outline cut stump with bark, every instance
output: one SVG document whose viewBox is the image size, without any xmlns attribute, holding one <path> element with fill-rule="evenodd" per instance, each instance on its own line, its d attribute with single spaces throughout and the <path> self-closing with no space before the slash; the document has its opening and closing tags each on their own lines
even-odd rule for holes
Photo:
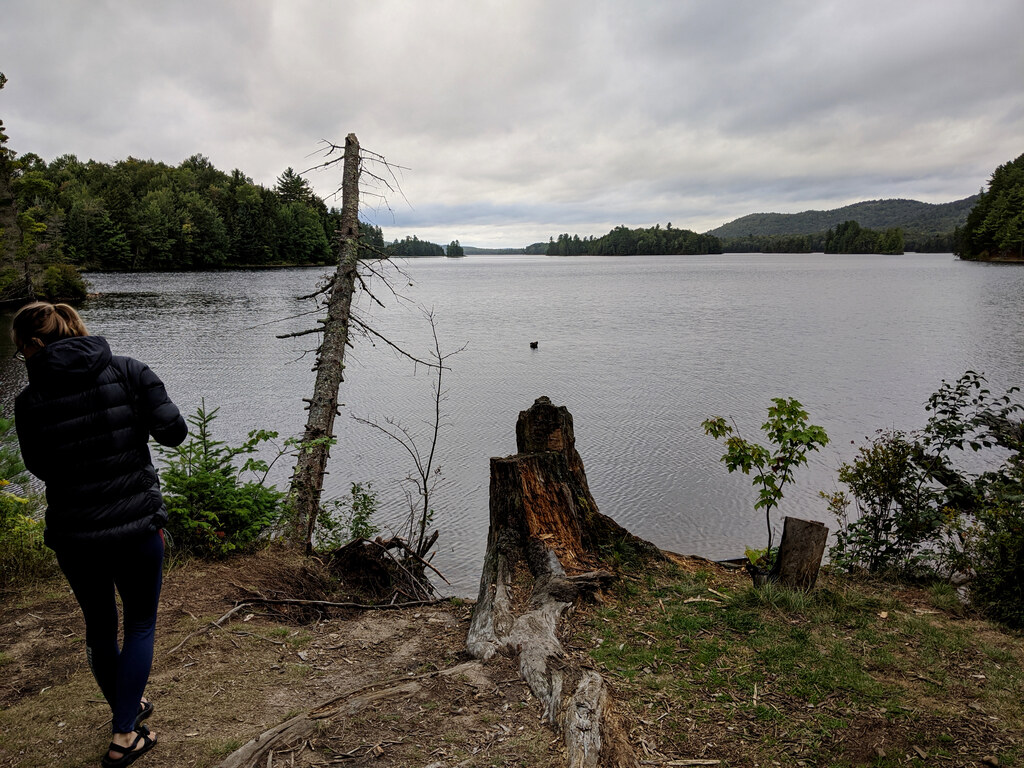
<svg viewBox="0 0 1024 768">
<path fill-rule="evenodd" d="M 582 460 L 576 450 L 572 417 L 565 407 L 555 407 L 547 397 L 540 397 L 529 410 L 520 413 L 516 431 L 519 454 L 490 460 L 490 525 L 478 599 L 467 638 L 469 654 L 485 661 L 500 653 L 518 658 L 520 673 L 544 708 L 544 718 L 563 733 L 570 768 L 637 766 L 637 759 L 613 711 L 612 698 L 600 673 L 567 659 L 559 638 L 559 622 L 579 601 L 593 596 L 615 579 L 613 574 L 602 567 L 608 549 L 632 551 L 637 557 L 664 559 L 656 546 L 639 538 L 599 512 L 588 486 Z"/>
<path fill-rule="evenodd" d="M 770 580 L 788 588 L 809 591 L 815 585 L 827 541 L 829 529 L 822 522 L 786 517 L 776 562 L 769 576 Z"/>
</svg>

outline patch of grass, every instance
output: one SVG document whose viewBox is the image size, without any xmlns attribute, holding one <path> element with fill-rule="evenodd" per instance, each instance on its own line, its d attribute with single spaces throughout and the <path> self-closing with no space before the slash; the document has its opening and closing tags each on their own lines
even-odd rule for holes
<svg viewBox="0 0 1024 768">
<path fill-rule="evenodd" d="M 878 765 L 905 765 L 915 743 L 929 753 L 929 761 L 943 753 L 957 756 L 982 733 L 996 745 L 1024 726 L 1020 700 L 1024 699 L 1024 644 L 984 623 L 988 637 L 968 618 L 907 607 L 929 603 L 927 595 L 944 593 L 825 576 L 813 592 L 795 592 L 772 585 L 754 589 L 738 574 L 649 568 L 643 579 L 627 579 L 630 587 L 615 592 L 616 601 L 591 610 L 576 637 L 597 663 L 605 668 L 631 722 L 639 722 L 665 752 L 690 753 L 713 741 L 724 764 Z M 873 747 L 883 744 L 888 757 L 879 758 Z M 967 706 L 974 701 L 983 704 L 984 713 Z M 675 714 L 658 718 L 657 710 Z"/>
<path fill-rule="evenodd" d="M 224 758 L 241 748 L 245 742 L 240 739 L 231 739 L 214 746 L 210 750 L 211 756 L 218 759 Z"/>
<path fill-rule="evenodd" d="M 293 630 L 293 631 L 289 633 L 286 639 L 287 644 L 294 648 L 300 648 L 309 644 L 312 639 L 312 635 L 304 631 Z"/>
<path fill-rule="evenodd" d="M 284 668 L 286 677 L 293 679 L 302 679 L 308 677 L 313 671 L 309 665 L 303 664 L 286 664 Z"/>
<path fill-rule="evenodd" d="M 931 604 L 937 609 L 953 615 L 962 616 L 966 614 L 966 608 L 957 591 L 957 588 L 947 582 L 937 582 L 930 586 L 928 591 Z"/>
</svg>

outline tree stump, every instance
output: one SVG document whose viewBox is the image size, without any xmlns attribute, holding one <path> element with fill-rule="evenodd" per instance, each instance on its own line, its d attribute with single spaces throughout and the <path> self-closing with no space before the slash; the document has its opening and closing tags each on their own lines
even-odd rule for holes
<svg viewBox="0 0 1024 768">
<path fill-rule="evenodd" d="M 808 591 L 815 586 L 828 536 L 829 529 L 822 522 L 786 517 L 776 562 L 769 575 L 770 580 L 788 588 Z"/>
<path fill-rule="evenodd" d="M 518 657 L 520 672 L 544 708 L 544 719 L 562 730 L 571 768 L 637 766 L 637 760 L 612 711 L 612 701 L 602 676 L 567 660 L 558 637 L 558 623 L 579 600 L 595 594 L 615 577 L 601 568 L 603 548 L 629 548 L 641 557 L 664 558 L 656 546 L 635 536 L 599 512 L 586 480 L 583 462 L 575 448 L 572 417 L 565 407 L 555 407 L 547 397 L 540 397 L 529 410 L 520 413 L 516 431 L 519 454 L 490 460 L 490 525 L 479 595 L 466 641 L 470 655 L 486 661 L 499 652 Z"/>
</svg>

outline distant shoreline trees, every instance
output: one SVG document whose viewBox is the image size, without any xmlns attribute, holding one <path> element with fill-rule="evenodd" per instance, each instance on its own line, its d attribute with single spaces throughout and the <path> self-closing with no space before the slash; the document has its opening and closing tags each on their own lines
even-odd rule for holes
<svg viewBox="0 0 1024 768">
<path fill-rule="evenodd" d="M 847 221 L 826 232 L 824 247 L 824 254 L 879 254 L 896 255 L 904 253 L 904 240 L 902 230 L 895 228 L 879 232 L 861 227 L 856 221 Z"/>
<path fill-rule="evenodd" d="M 713 235 L 699 234 L 690 230 L 673 228 L 669 222 L 663 230 L 659 224 L 649 228 L 630 229 L 624 226 L 616 227 L 604 236 L 583 238 L 565 233 L 550 239 L 545 254 L 552 256 L 596 255 L 677 255 L 722 254 L 721 242 Z"/>
<path fill-rule="evenodd" d="M 957 232 L 956 255 L 963 260 L 1001 260 L 1024 261 L 1024 153 L 1014 160 L 999 166 L 994 172 L 988 184 L 988 189 L 982 191 L 963 228 Z"/>
<path fill-rule="evenodd" d="M 277 266 L 327 265 L 338 261 L 336 232 L 341 212 L 328 206 L 314 193 L 308 181 L 289 166 L 270 189 L 256 183 L 239 169 L 225 174 L 199 153 L 176 166 L 132 157 L 110 164 L 63 155 L 48 163 L 34 153 L 18 155 L 6 147 L 7 136 L 0 132 L 0 300 L 22 301 L 66 283 L 69 276 L 80 271 L 180 271 Z M 445 255 L 444 247 L 412 236 L 386 245 L 381 228 L 360 222 L 361 239 L 371 254 L 408 258 Z M 81 291 L 58 298 L 80 299 L 85 284 L 78 280 Z"/>
</svg>

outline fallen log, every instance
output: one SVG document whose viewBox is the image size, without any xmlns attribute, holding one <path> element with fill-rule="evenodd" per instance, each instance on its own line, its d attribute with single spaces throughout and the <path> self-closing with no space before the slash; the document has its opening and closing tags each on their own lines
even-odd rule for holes
<svg viewBox="0 0 1024 768">
<path fill-rule="evenodd" d="M 520 413 L 516 431 L 518 454 L 491 460 L 490 525 L 479 594 L 466 641 L 470 655 L 485 661 L 500 653 L 518 658 L 520 673 L 542 706 L 544 719 L 562 732 L 570 768 L 619 768 L 638 766 L 637 759 L 613 711 L 612 697 L 601 675 L 566 657 L 558 635 L 558 624 L 580 601 L 596 595 L 615 578 L 611 572 L 601 568 L 607 548 L 629 548 L 639 557 L 664 558 L 656 546 L 636 537 L 599 511 L 586 481 L 583 463 L 575 447 L 572 417 L 565 407 L 555 407 L 547 397 L 540 397 L 529 410 Z"/>
</svg>

